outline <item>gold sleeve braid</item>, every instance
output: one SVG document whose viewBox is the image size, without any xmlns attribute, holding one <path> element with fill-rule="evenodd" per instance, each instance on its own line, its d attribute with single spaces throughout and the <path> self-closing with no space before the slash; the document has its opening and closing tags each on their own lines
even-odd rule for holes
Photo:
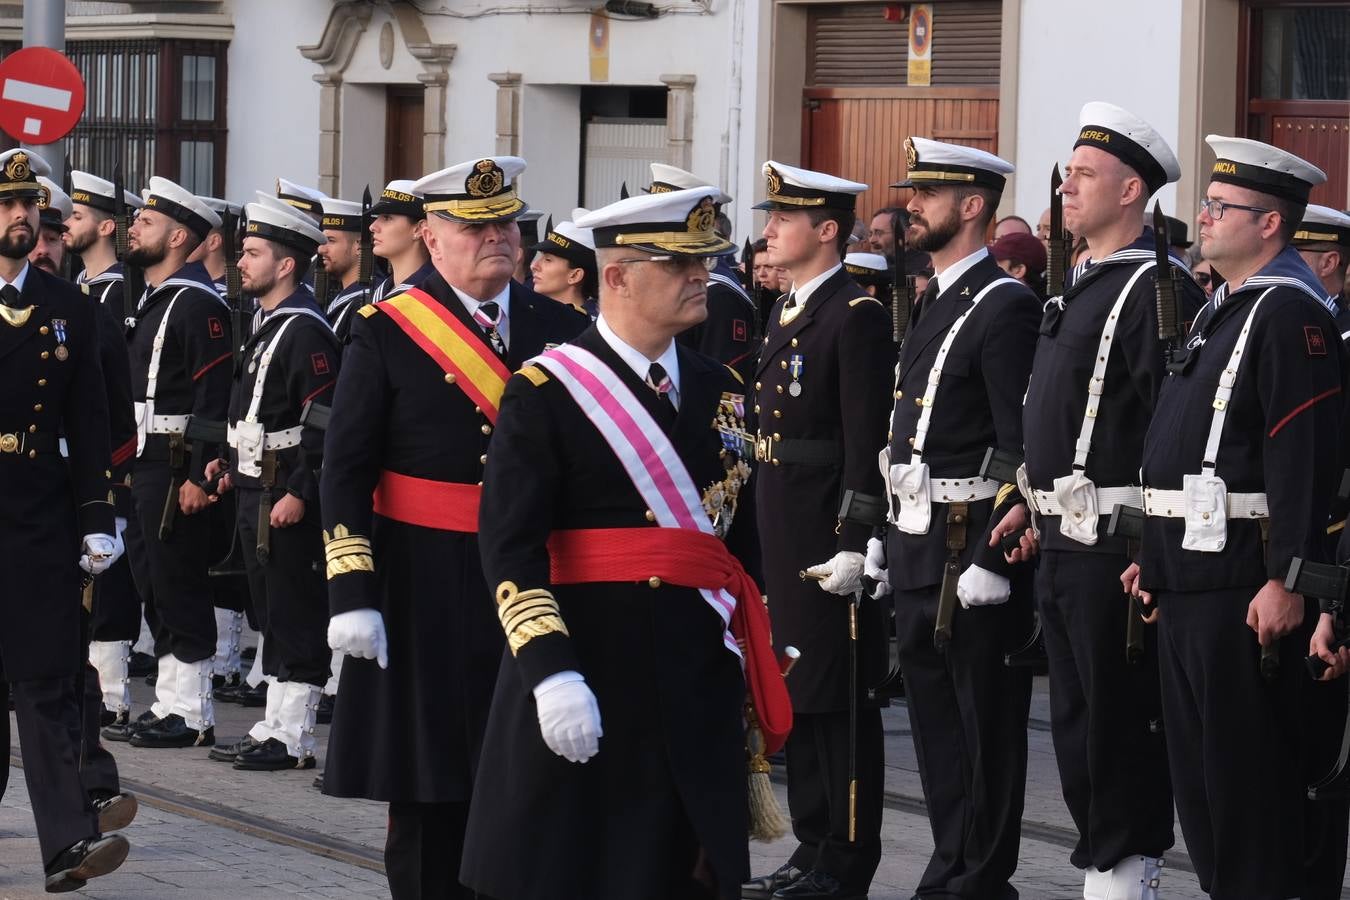
<svg viewBox="0 0 1350 900">
<path fill-rule="evenodd" d="M 335 526 L 332 536 L 325 530 L 323 534 L 327 567 L 327 579 L 352 572 L 374 572 L 374 564 L 371 543 L 368 537 L 350 534 L 346 526 L 340 524 Z"/>
<path fill-rule="evenodd" d="M 1004 484 L 999 489 L 996 495 L 995 502 L 995 508 L 1000 506 L 1014 493 L 1018 491 L 1017 485 L 1013 484 Z"/>
<path fill-rule="evenodd" d="M 561 617 L 557 601 L 549 591 L 542 589 L 519 590 L 513 582 L 505 581 L 498 586 L 496 593 L 499 619 L 502 624 L 513 656 L 532 639 L 553 633 L 570 635 Z"/>
</svg>

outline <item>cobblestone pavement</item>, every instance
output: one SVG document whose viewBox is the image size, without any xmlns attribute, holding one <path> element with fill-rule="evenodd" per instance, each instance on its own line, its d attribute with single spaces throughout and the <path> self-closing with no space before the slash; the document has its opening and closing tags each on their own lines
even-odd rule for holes
<svg viewBox="0 0 1350 900">
<path fill-rule="evenodd" d="M 112 744 L 124 783 L 141 798 L 141 814 L 124 833 L 133 844 L 130 858 L 118 873 L 91 882 L 82 895 L 103 900 L 127 900 L 158 897 L 244 900 L 289 895 L 329 898 L 388 897 L 380 865 L 386 824 L 384 804 L 327 798 L 311 787 L 315 772 L 247 773 L 207 759 L 206 749 L 150 750 Z M 1050 740 L 1045 678 L 1038 678 L 1032 708 L 1028 788 L 1020 866 L 1014 882 L 1026 900 L 1069 900 L 1081 896 L 1081 875 L 1066 862 L 1073 828 L 1060 796 Z M 888 803 L 883 832 L 884 854 L 870 900 L 908 900 L 932 848 L 905 710 L 900 704 L 885 713 Z M 0 810 L 0 900 L 45 896 L 23 774 L 16 766 Z M 1204 896 L 1189 869 L 1178 831 L 1178 846 L 1169 855 L 1164 896 L 1178 900 L 1199 900 Z M 230 742 L 245 733 L 260 711 L 222 703 L 217 708 L 217 740 Z M 752 869 L 759 874 L 779 866 L 793 846 L 789 838 L 772 844 L 751 844 Z M 151 689 L 136 682 L 134 716 L 153 699 Z M 327 727 L 319 726 L 320 763 L 326 750 Z M 786 805 L 783 786 L 777 785 L 780 802 Z"/>
</svg>

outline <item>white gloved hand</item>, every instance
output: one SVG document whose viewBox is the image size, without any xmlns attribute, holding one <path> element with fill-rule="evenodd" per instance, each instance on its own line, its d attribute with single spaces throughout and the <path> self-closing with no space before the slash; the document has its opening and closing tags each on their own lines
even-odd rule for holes
<svg viewBox="0 0 1350 900">
<path fill-rule="evenodd" d="M 356 658 L 376 660 L 381 668 L 388 668 L 387 637 L 381 613 L 373 608 L 363 608 L 332 616 L 328 627 L 327 640 L 330 648 Z"/>
<path fill-rule="evenodd" d="M 997 605 L 1007 602 L 1010 596 L 1011 584 L 1009 579 L 976 565 L 972 565 L 963 572 L 958 581 L 957 596 L 963 608 L 968 609 L 972 607 Z"/>
<path fill-rule="evenodd" d="M 827 592 L 845 596 L 853 595 L 860 589 L 861 583 L 860 579 L 864 569 L 864 555 L 855 551 L 839 551 L 828 562 L 812 566 L 806 570 L 808 574 L 825 576 L 819 583 L 819 587 Z"/>
<path fill-rule="evenodd" d="M 125 544 L 124 533 L 128 525 L 128 520 L 124 517 L 115 517 L 115 534 L 116 556 L 114 561 L 121 558 L 125 553 L 126 546 Z"/>
<path fill-rule="evenodd" d="M 599 739 L 603 734 L 596 698 L 580 673 L 568 669 L 545 679 L 533 689 L 542 737 L 549 749 L 573 763 L 584 763 L 597 754 Z"/>
<path fill-rule="evenodd" d="M 890 585 L 884 543 L 882 539 L 874 537 L 869 540 L 864 565 L 864 574 L 877 582 L 876 586 L 871 595 L 872 599 L 878 599 L 891 593 L 892 589 Z"/>
<path fill-rule="evenodd" d="M 124 549 L 113 536 L 101 533 L 92 533 L 84 536 L 82 540 L 82 554 L 79 560 L 79 566 L 86 572 L 94 576 L 102 574 L 116 561 Z"/>
</svg>

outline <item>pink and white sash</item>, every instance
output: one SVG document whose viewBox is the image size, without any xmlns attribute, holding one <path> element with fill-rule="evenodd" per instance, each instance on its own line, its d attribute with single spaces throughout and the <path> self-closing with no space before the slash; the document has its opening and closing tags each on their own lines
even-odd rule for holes
<svg viewBox="0 0 1350 900">
<path fill-rule="evenodd" d="M 660 527 L 685 529 L 714 534 L 695 484 L 667 435 L 613 370 L 593 353 L 573 345 L 562 345 L 534 358 L 529 364 L 538 365 L 555 376 L 609 444 Z M 737 601 L 725 589 L 699 589 L 700 593 L 723 621 L 725 646 L 740 658 L 742 654 L 728 627 Z"/>
</svg>

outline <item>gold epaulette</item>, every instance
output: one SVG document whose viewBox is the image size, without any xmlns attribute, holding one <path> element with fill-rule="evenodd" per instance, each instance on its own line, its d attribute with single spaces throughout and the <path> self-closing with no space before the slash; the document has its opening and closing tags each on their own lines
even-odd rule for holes
<svg viewBox="0 0 1350 900">
<path fill-rule="evenodd" d="M 516 373 L 521 375 L 531 382 L 536 387 L 540 387 L 549 380 L 549 375 L 544 370 L 537 366 L 530 365 L 522 368 Z"/>
<path fill-rule="evenodd" d="M 863 296 L 849 301 L 850 308 L 869 301 L 875 303 L 879 306 L 885 306 L 877 298 L 869 296 Z"/>
<path fill-rule="evenodd" d="M 1017 485 L 1013 484 L 1003 484 L 996 493 L 995 504 L 995 509 L 1003 504 L 1010 495 L 1018 491 Z"/>
<path fill-rule="evenodd" d="M 375 304 L 365 304 L 357 310 L 358 314 L 364 318 L 368 318 L 376 313 L 377 311 Z"/>
<path fill-rule="evenodd" d="M 561 616 L 557 601 L 548 590 L 542 589 L 519 590 L 512 581 L 504 581 L 497 587 L 496 596 L 498 607 L 498 615 L 503 627 L 513 656 L 532 639 L 551 633 L 559 633 L 565 636 L 570 636 Z"/>
<path fill-rule="evenodd" d="M 350 534 L 346 526 L 337 524 L 331 535 L 325 530 L 322 535 L 325 547 L 327 566 L 327 579 L 331 580 L 338 575 L 359 571 L 374 572 L 374 566 L 370 538 L 363 536 Z"/>
<path fill-rule="evenodd" d="M 743 385 L 745 383 L 743 378 L 740 373 L 730 366 L 724 366 L 730 374 L 735 378 L 738 383 Z"/>
</svg>

